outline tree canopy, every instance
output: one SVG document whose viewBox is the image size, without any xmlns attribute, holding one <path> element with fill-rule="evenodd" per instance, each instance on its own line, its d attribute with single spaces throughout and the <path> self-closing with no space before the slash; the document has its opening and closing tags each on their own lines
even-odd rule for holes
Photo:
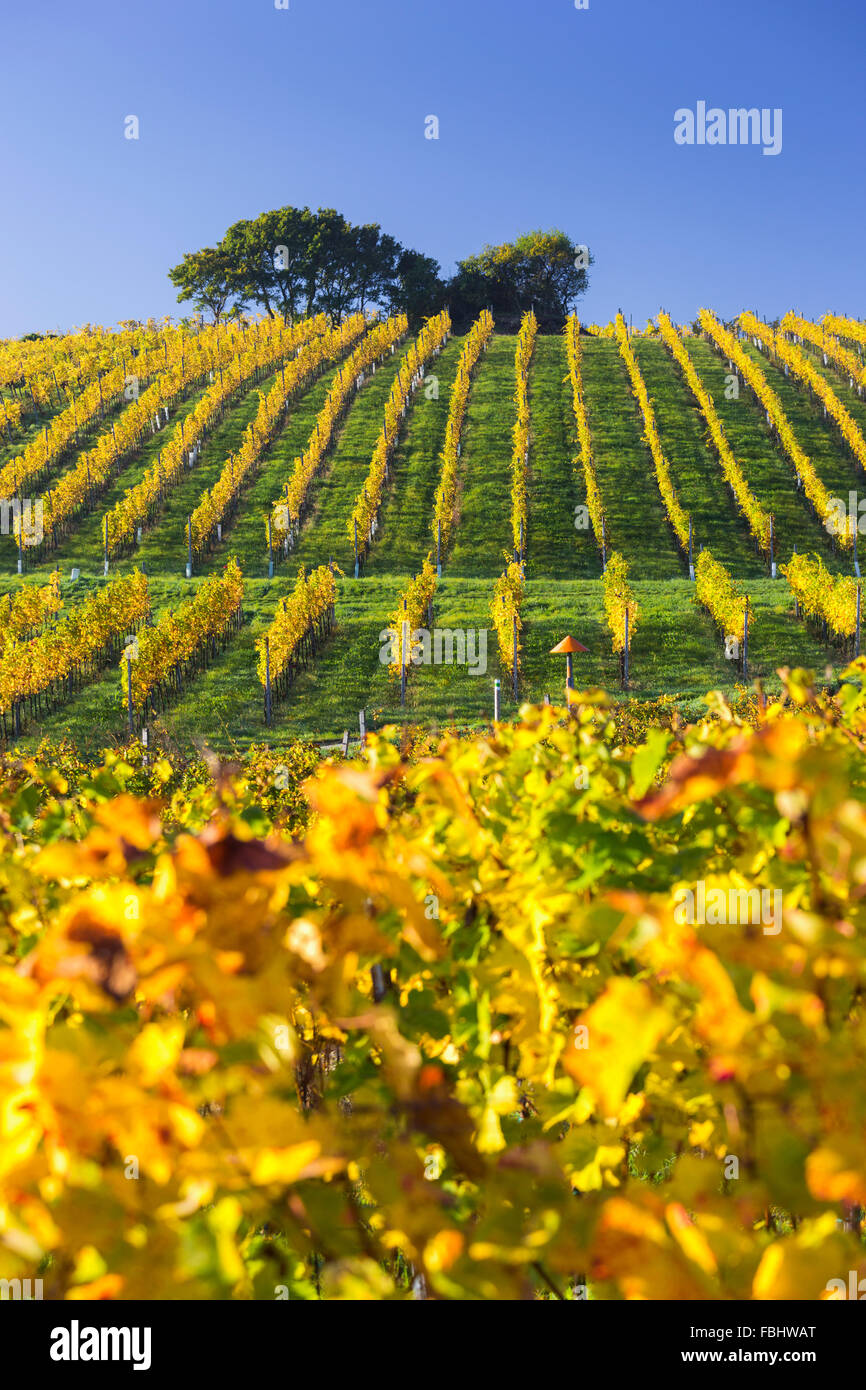
<svg viewBox="0 0 866 1390">
<path fill-rule="evenodd" d="M 231 225 L 217 245 L 188 253 L 169 273 L 180 302 L 191 300 L 197 309 L 209 312 L 217 323 L 225 315 L 251 306 L 291 321 L 298 315 L 324 312 L 336 318 L 375 307 L 387 312 L 406 312 L 412 325 L 448 306 L 456 323 L 471 321 L 487 305 L 504 323 L 533 307 L 543 328 L 561 328 L 577 296 L 587 288 L 589 253 L 560 231 L 534 231 L 499 246 L 485 246 L 480 253 L 458 263 L 455 275 L 447 281 L 434 258 L 403 246 L 376 223 L 355 226 L 335 210 L 285 207 Z"/>
<path fill-rule="evenodd" d="M 271 315 L 282 314 L 289 322 L 299 314 L 325 312 L 337 318 L 376 306 L 388 311 L 406 311 L 412 319 L 434 311 L 444 302 L 445 290 L 436 260 L 404 247 L 377 224 L 351 225 L 337 210 L 286 207 L 232 224 L 216 247 L 185 254 L 181 263 L 169 271 L 169 277 L 179 290 L 178 301 L 192 300 L 198 309 L 207 309 L 218 322 L 232 300 L 236 306 L 254 306 Z"/>
<path fill-rule="evenodd" d="M 473 317 L 488 305 L 497 319 L 519 316 L 533 308 L 542 328 L 561 328 L 576 299 L 588 286 L 588 267 L 592 260 L 587 248 L 576 245 L 564 232 L 556 230 L 547 232 L 537 230 L 521 236 L 511 243 L 484 247 L 481 253 L 459 262 L 450 286 L 452 315 L 458 318 Z"/>
</svg>

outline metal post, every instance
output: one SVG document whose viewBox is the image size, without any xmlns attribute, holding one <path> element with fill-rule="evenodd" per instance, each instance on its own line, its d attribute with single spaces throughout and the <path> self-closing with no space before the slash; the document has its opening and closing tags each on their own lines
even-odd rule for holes
<svg viewBox="0 0 866 1390">
<path fill-rule="evenodd" d="M 401 645 L 400 649 L 401 665 L 401 707 L 406 704 L 407 669 L 409 656 L 409 627 L 408 620 L 404 617 L 401 623 Z M 403 611 L 406 612 L 406 598 L 403 602 Z"/>
<path fill-rule="evenodd" d="M 566 686 L 567 690 L 574 690 L 573 671 L 573 656 L 570 652 L 566 654 L 567 670 Z"/>
<path fill-rule="evenodd" d="M 861 586 L 858 582 L 857 591 L 856 628 L 856 635 L 855 656 L 860 657 L 861 639 Z"/>
<path fill-rule="evenodd" d="M 390 984 L 390 972 L 385 971 L 384 967 L 380 964 L 376 964 L 371 969 L 371 975 L 373 990 L 373 999 L 375 1003 L 381 1002 L 384 998 Z"/>
<path fill-rule="evenodd" d="M 494 681 L 494 722 L 499 722 L 501 717 L 501 682 L 497 677 Z"/>
<path fill-rule="evenodd" d="M 694 581 L 695 575 L 693 553 L 693 524 L 690 516 L 689 521 L 689 565 L 690 579 Z"/>
<path fill-rule="evenodd" d="M 192 537 L 191 514 L 188 517 L 188 560 L 186 570 L 186 576 L 188 579 L 192 577 Z"/>
<path fill-rule="evenodd" d="M 518 698 L 518 656 L 517 633 L 517 617 L 514 613 L 512 620 L 513 663 L 513 691 L 515 702 Z"/>
<path fill-rule="evenodd" d="M 274 562 L 272 538 L 272 520 L 270 512 L 267 519 L 268 534 L 269 566 L 268 577 L 272 579 L 274 575 Z"/>
<path fill-rule="evenodd" d="M 104 515 L 104 525 L 103 529 L 104 533 L 104 575 L 107 576 L 109 571 L 108 536 L 108 515 Z"/>
<path fill-rule="evenodd" d="M 128 709 L 129 727 L 130 735 L 134 735 L 133 701 L 132 698 L 132 657 L 127 653 L 127 687 Z"/>
<path fill-rule="evenodd" d="M 772 514 L 770 516 L 770 558 L 771 578 L 776 579 L 776 566 L 774 552 L 774 518 Z"/>
<path fill-rule="evenodd" d="M 357 523 L 357 518 L 354 518 L 354 549 L 355 557 L 354 576 L 357 580 L 359 576 L 359 563 L 358 546 Z"/>
<path fill-rule="evenodd" d="M 442 572 L 441 559 L 442 523 L 440 518 L 437 527 L 437 577 L 441 577 Z"/>
</svg>

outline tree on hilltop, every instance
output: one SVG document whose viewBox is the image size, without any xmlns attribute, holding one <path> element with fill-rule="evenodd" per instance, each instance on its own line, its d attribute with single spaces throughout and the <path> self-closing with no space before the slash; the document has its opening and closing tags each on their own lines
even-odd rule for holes
<svg viewBox="0 0 866 1390">
<path fill-rule="evenodd" d="M 216 247 L 188 254 L 168 275 L 179 290 L 178 301 L 190 299 L 199 307 L 209 309 L 218 323 L 231 299 L 239 305 L 254 305 L 273 317 L 279 313 L 290 323 L 297 315 L 323 312 L 338 320 L 350 313 L 377 308 L 386 312 L 406 312 L 414 326 L 426 314 L 437 312 L 444 304 L 445 290 L 436 261 L 404 247 L 377 224 L 352 225 L 337 210 L 284 207 L 231 225 Z"/>
<path fill-rule="evenodd" d="M 198 310 L 208 310 L 218 323 L 232 301 L 238 311 L 249 305 L 291 322 L 300 314 L 326 313 L 337 322 L 351 313 L 376 308 L 385 313 L 406 312 L 412 329 L 447 305 L 457 325 L 469 323 L 488 305 L 504 329 L 533 307 L 543 329 L 559 330 L 588 282 L 589 254 L 562 231 L 533 231 L 501 245 L 484 247 L 480 253 L 459 262 L 453 279 L 443 280 L 438 262 L 421 252 L 404 247 L 377 224 L 353 225 L 338 210 L 284 207 L 233 223 L 216 246 L 189 253 L 168 274 L 179 291 L 178 301 L 191 300 Z"/>
<path fill-rule="evenodd" d="M 488 305 L 497 319 L 518 318 L 529 309 L 534 309 L 542 328 L 559 328 L 565 322 L 577 298 L 588 286 L 587 266 L 593 262 L 586 249 L 575 244 L 566 233 L 556 230 L 545 232 L 538 230 L 518 237 L 514 242 L 484 247 L 480 253 L 460 262 L 450 286 L 452 314 L 460 318 L 473 318 Z"/>
</svg>

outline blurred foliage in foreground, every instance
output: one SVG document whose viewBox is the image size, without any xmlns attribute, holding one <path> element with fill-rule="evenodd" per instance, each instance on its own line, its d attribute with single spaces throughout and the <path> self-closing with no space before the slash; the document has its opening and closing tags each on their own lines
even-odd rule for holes
<svg viewBox="0 0 866 1390">
<path fill-rule="evenodd" d="M 836 694 L 818 693 L 808 672 L 785 673 L 785 695 L 770 704 L 758 693 L 734 710 L 712 695 L 705 721 L 683 728 L 674 717 L 627 728 L 600 691 L 577 695 L 571 711 L 526 707 L 519 723 L 473 739 L 445 738 L 436 748 L 371 738 L 364 760 L 322 762 L 303 746 L 279 755 L 256 749 L 245 764 L 175 769 L 167 758 L 111 755 L 89 768 L 68 753 L 4 762 L 0 814 L 0 1278 L 43 1277 L 46 1298 L 261 1298 L 471 1299 L 578 1298 L 826 1298 L 828 1281 L 866 1273 L 861 1217 L 866 1201 L 866 1020 L 862 996 L 866 979 L 866 659 L 849 667 Z M 683 923 L 682 889 L 781 893 L 779 926 Z"/>
</svg>

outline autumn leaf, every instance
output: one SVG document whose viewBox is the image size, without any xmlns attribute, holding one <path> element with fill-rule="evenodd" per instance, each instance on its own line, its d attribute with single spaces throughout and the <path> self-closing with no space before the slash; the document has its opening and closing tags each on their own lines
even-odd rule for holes
<svg viewBox="0 0 866 1390">
<path fill-rule="evenodd" d="M 587 1031 L 577 1033 L 562 1055 L 562 1064 L 568 1073 L 588 1089 L 595 1097 L 603 1114 L 613 1117 L 620 1108 L 637 1071 L 672 1025 L 671 1015 L 665 1007 L 656 1004 L 647 985 L 623 977 L 616 977 L 609 982 L 604 992 L 594 1004 L 580 1016 L 578 1027 Z"/>
</svg>

